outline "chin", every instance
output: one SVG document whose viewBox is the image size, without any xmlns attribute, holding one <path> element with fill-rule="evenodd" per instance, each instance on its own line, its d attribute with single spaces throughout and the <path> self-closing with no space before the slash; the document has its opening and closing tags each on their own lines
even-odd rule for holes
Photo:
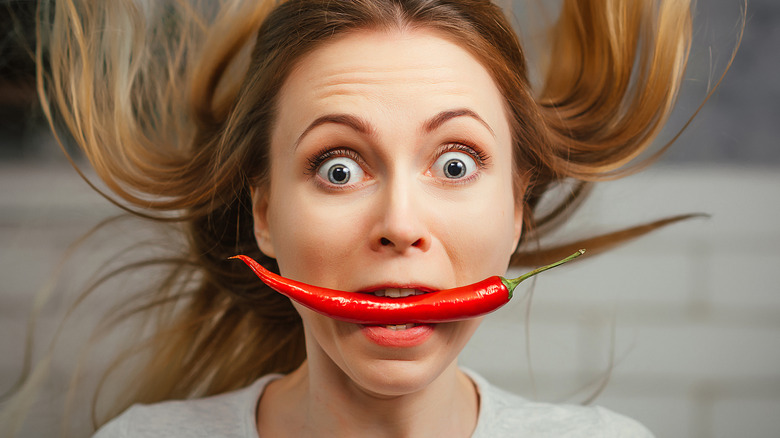
<svg viewBox="0 0 780 438">
<path fill-rule="evenodd" d="M 425 360 L 394 360 L 382 359 L 365 363 L 357 373 L 349 376 L 356 386 L 369 395 L 379 398 L 391 398 L 414 394 L 427 388 L 443 374 L 456 366 L 455 360 L 442 364 L 435 364 Z"/>
</svg>

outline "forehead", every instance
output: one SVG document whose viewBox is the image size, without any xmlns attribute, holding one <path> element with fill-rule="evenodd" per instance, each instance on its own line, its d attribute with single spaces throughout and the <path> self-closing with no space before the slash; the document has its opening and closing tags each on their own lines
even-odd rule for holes
<svg viewBox="0 0 780 438">
<path fill-rule="evenodd" d="M 391 86 L 399 83 L 409 86 L 440 85 L 456 93 L 464 85 L 462 79 L 473 79 L 484 70 L 474 58 L 459 46 L 430 32 L 418 31 L 361 31 L 344 36 L 316 50 L 301 61 L 296 70 L 297 74 L 326 93 L 338 93 L 343 85 L 387 85 Z"/>
<path fill-rule="evenodd" d="M 395 110 L 402 106 L 409 116 L 419 112 L 421 117 L 430 113 L 453 108 L 469 107 L 493 123 L 506 122 L 503 99 L 491 76 L 478 60 L 465 49 L 434 31 L 416 29 L 412 30 L 360 30 L 341 36 L 306 55 L 298 62 L 283 85 L 278 102 L 278 123 L 283 124 L 290 120 L 301 122 L 334 111 L 361 111 L 369 108 Z"/>
</svg>

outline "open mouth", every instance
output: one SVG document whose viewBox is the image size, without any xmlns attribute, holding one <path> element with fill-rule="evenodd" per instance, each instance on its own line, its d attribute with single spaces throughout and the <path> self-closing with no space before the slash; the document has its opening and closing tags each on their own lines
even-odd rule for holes
<svg viewBox="0 0 780 438">
<path fill-rule="evenodd" d="M 385 289 L 381 289 L 371 292 L 376 296 L 380 297 L 399 298 L 407 297 L 408 296 L 421 295 L 427 292 L 418 289 L 408 288 L 387 288 Z"/>
<path fill-rule="evenodd" d="M 418 325 L 419 324 L 410 323 L 406 324 L 385 325 L 384 326 L 386 329 L 395 331 L 406 330 L 414 327 Z"/>
<path fill-rule="evenodd" d="M 400 298 L 425 294 L 426 292 L 418 289 L 410 288 L 385 288 L 370 292 L 374 295 L 379 297 Z M 410 329 L 418 325 L 413 323 L 407 323 L 405 324 L 400 324 L 384 325 L 383 327 L 389 330 L 398 331 Z"/>
</svg>

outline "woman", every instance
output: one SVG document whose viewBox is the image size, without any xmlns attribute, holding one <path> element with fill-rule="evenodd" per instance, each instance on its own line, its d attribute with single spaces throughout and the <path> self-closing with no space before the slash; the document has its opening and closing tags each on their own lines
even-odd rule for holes
<svg viewBox="0 0 780 438">
<path fill-rule="evenodd" d="M 632 162 L 658 135 L 674 102 L 686 62 L 690 38 L 690 5 L 684 1 L 566 1 L 552 35 L 550 65 L 539 90 L 532 90 L 521 45 L 498 7 L 483 0 L 291 0 L 275 5 L 258 2 L 192 5 L 181 2 L 58 2 L 41 13 L 55 21 L 45 36 L 48 70 L 40 75 L 39 87 L 122 206 L 146 218 L 183 223 L 190 243 L 186 256 L 169 262 L 175 267 L 145 308 L 160 311 L 154 333 L 145 342 L 144 364 L 111 416 L 124 412 L 104 426 L 95 436 L 649 436 L 638 423 L 601 408 L 532 403 L 491 386 L 481 376 L 457 368 L 457 356 L 482 319 L 436 324 L 361 325 L 337 321 L 300 306 L 262 285 L 233 255 L 246 253 L 285 277 L 333 289 L 395 296 L 460 286 L 503 273 L 509 264 L 539 264 L 579 245 L 541 252 L 530 244 L 556 219 L 565 218 L 590 182 L 634 171 L 649 161 Z M 570 196 L 542 212 L 539 199 L 557 184 L 575 182 Z"/>
</svg>

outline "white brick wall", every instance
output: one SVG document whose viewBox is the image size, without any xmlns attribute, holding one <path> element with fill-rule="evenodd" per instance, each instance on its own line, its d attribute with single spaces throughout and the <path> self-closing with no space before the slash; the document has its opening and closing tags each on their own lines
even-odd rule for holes
<svg viewBox="0 0 780 438">
<path fill-rule="evenodd" d="M 621 228 L 652 219 L 688 212 L 707 212 L 713 217 L 676 224 L 605 254 L 538 276 L 530 309 L 530 334 L 526 337 L 525 318 L 528 302 L 521 299 L 531 284 L 522 285 L 513 303 L 488 318 L 462 356 L 462 363 L 485 374 L 492 381 L 528 396 L 545 400 L 578 402 L 585 399 L 615 357 L 608 387 L 596 402 L 640 420 L 660 437 L 777 437 L 780 430 L 780 192 L 780 173 L 777 169 L 660 167 L 620 181 L 602 184 L 574 219 L 560 231 L 560 239 Z M 0 340 L 0 392 L 8 388 L 17 376 L 22 348 L 20 339 L 33 294 L 45 281 L 50 270 L 36 268 L 37 263 L 55 264 L 69 243 L 115 209 L 89 191 L 70 169 L 53 166 L 42 168 L 12 167 L 0 167 Z M 68 286 L 83 281 L 97 263 L 112 253 L 100 238 L 81 254 L 79 263 L 69 263 L 58 290 L 72 294 Z M 47 306 L 42 324 L 50 334 L 67 301 L 59 296 Z M 29 426 L 27 436 L 38 436 L 51 420 L 44 420 Z M 82 323 L 99 316 L 84 313 Z M 526 356 L 526 338 L 530 343 L 531 359 Z M 533 365 L 533 383 L 529 376 L 528 363 Z M 50 384 L 51 389 L 64 386 L 61 381 Z"/>
</svg>

